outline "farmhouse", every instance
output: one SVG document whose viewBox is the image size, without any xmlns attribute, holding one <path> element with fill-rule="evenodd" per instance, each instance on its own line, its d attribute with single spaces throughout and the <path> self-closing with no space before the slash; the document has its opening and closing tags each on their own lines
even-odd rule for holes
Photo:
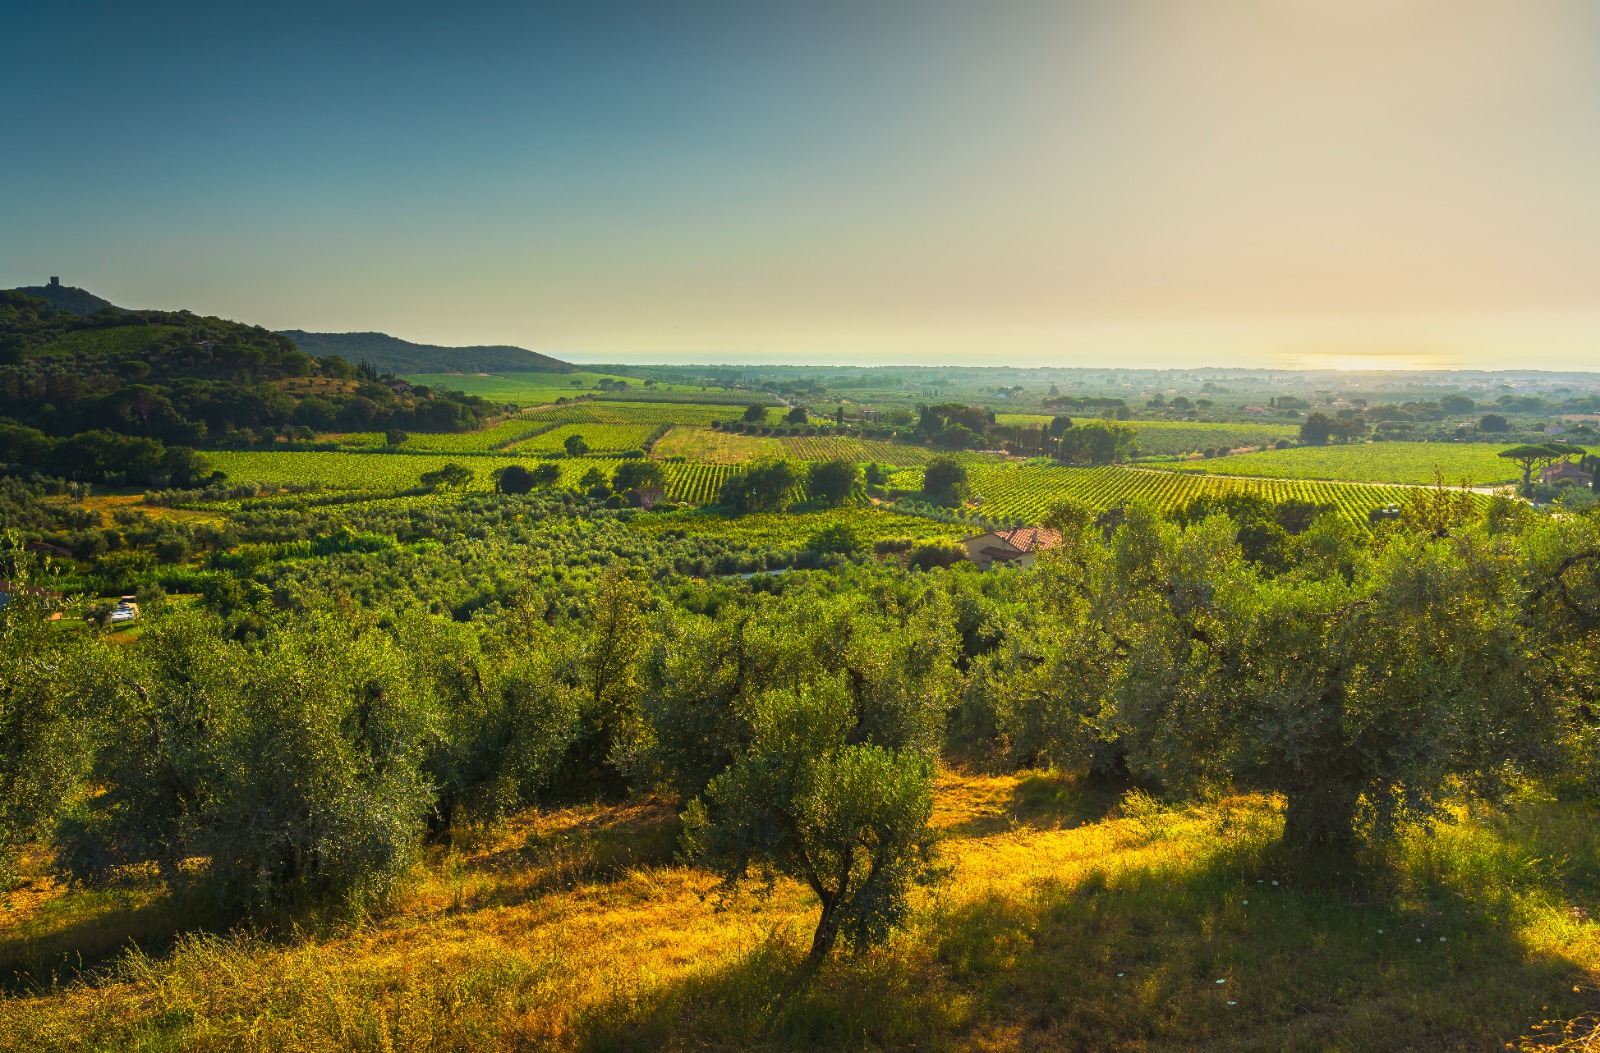
<svg viewBox="0 0 1600 1053">
<path fill-rule="evenodd" d="M 1060 540 L 1059 532 L 1039 527 L 1018 527 L 1013 529 L 993 531 L 965 539 L 963 543 L 967 550 L 968 558 L 982 570 L 988 570 L 996 563 L 1030 566 L 1035 562 L 1038 552 L 1058 547 Z"/>
<path fill-rule="evenodd" d="M 1577 464 L 1571 461 L 1564 460 L 1542 468 L 1540 475 L 1540 483 L 1547 485 L 1557 485 L 1569 483 L 1585 486 L 1592 485 L 1593 478 Z"/>
</svg>

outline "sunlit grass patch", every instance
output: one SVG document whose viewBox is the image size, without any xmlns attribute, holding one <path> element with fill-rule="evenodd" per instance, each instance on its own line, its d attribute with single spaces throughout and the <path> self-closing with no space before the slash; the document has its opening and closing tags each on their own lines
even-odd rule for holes
<svg viewBox="0 0 1600 1053">
<path fill-rule="evenodd" d="M 838 955 L 814 976 L 801 967 L 816 907 L 809 892 L 790 882 L 724 899 L 710 875 L 675 862 L 676 804 L 652 800 L 524 814 L 497 828 L 460 831 L 453 848 L 438 848 L 388 914 L 294 934 L 193 937 L 123 957 L 114 970 L 15 993 L 0 1004 L 0 1049 L 388 1050 L 861 1048 L 1128 1050 L 1501 1049 L 1539 1021 L 1594 1010 L 1600 943 L 1584 909 L 1600 888 L 1592 811 L 1544 800 L 1411 832 L 1337 877 L 1316 872 L 1279 852 L 1280 803 L 1251 795 L 1174 809 L 1125 786 L 1038 772 L 1006 777 L 947 771 L 935 790 L 945 880 L 918 898 L 911 924 L 880 949 Z M 57 891 L 58 911 L 118 932 L 120 905 Z M 14 952 L 17 931 L 0 929 L 0 950 Z"/>
</svg>

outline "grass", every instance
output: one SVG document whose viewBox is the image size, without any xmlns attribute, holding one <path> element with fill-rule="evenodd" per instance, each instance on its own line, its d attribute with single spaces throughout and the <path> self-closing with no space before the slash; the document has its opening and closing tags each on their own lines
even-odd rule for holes
<svg viewBox="0 0 1600 1053">
<path fill-rule="evenodd" d="M 11 969 L 66 933 L 104 950 L 135 938 L 150 949 L 55 968 L 36 953 L 30 977 L 0 1003 L 0 1048 L 42 1050 L 587 1050 L 869 1048 L 976 1050 L 1363 1050 L 1504 1048 L 1539 1022 L 1595 1010 L 1600 934 L 1576 908 L 1600 890 L 1592 812 L 1539 800 L 1409 837 L 1340 880 L 1315 880 L 1282 864 L 1273 843 L 1281 824 L 1272 801 L 1247 796 L 1169 812 L 1134 794 L 1048 775 L 993 776 L 947 773 L 936 788 L 946 879 L 917 902 L 911 924 L 883 948 L 835 958 L 806 985 L 798 971 L 816 904 L 795 884 L 721 899 L 709 875 L 674 862 L 675 809 L 656 800 L 526 815 L 459 854 L 437 853 L 389 914 L 357 924 L 321 924 L 296 932 L 152 938 L 151 918 L 177 919 L 172 901 L 158 890 L 74 911 L 75 892 L 50 891 L 55 908 L 0 921 L 0 960 Z"/>
<path fill-rule="evenodd" d="M 1401 484 L 1433 484 L 1436 469 L 1443 473 L 1446 484 L 1495 485 L 1520 480 L 1521 474 L 1516 465 L 1497 456 L 1507 444 L 1386 442 L 1299 447 L 1204 460 L 1185 468 L 1216 474 L 1251 475 L 1275 478 L 1350 481 Z"/>
</svg>

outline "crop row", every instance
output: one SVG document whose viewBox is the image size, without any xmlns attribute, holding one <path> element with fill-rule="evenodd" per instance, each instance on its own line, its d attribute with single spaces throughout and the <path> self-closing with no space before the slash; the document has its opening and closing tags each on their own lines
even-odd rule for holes
<svg viewBox="0 0 1600 1053">
<path fill-rule="evenodd" d="M 418 486 L 421 475 L 449 463 L 459 463 L 474 473 L 468 489 L 492 490 L 494 472 L 509 464 L 529 465 L 527 457 L 485 455 L 453 460 L 449 455 L 405 454 L 361 454 L 332 451 L 226 451 L 206 455 L 213 465 L 234 481 L 255 481 L 270 484 L 314 484 L 337 489 L 400 491 Z M 667 496 L 674 501 L 701 504 L 713 502 L 722 483 L 737 467 L 694 463 L 664 463 Z M 561 472 L 560 485 L 573 485 L 593 467 L 610 476 L 623 461 L 603 458 L 554 460 Z"/>
<path fill-rule="evenodd" d="M 704 425 L 716 421 L 738 420 L 743 411 L 742 407 L 686 403 L 599 402 L 591 401 L 578 404 L 551 407 L 533 411 L 528 416 L 533 418 L 560 423 L 576 423 L 591 422 L 617 424 L 634 424 L 654 426 L 666 424 Z"/>
<path fill-rule="evenodd" d="M 512 452 L 537 455 L 563 452 L 565 441 L 574 436 L 581 437 L 589 449 L 606 452 L 640 449 L 651 438 L 654 428 L 648 425 L 587 423 L 583 424 L 560 424 L 510 448 Z"/>
<path fill-rule="evenodd" d="M 924 465 L 933 455 L 934 451 L 920 446 L 847 436 L 816 436 L 812 437 L 781 437 L 779 441 L 787 453 L 802 460 L 821 461 L 842 458 L 863 462 L 879 462 L 891 465 Z"/>
<path fill-rule="evenodd" d="M 1035 522 L 1054 504 L 1070 497 L 1100 511 L 1134 499 L 1148 501 L 1163 510 L 1177 509 L 1205 494 L 1255 493 L 1274 501 L 1295 499 L 1331 505 L 1353 520 L 1364 523 L 1371 508 L 1404 501 L 1409 491 L 1404 487 L 1345 484 L 1315 481 L 1242 479 L 1181 473 L 1162 473 L 1115 467 L 1084 468 L 1064 467 L 995 467 L 973 468 L 971 476 L 974 491 L 981 499 L 981 512 L 986 518 Z"/>
<path fill-rule="evenodd" d="M 63 334 L 39 349 L 37 354 L 99 354 L 115 356 L 139 353 L 169 334 L 181 331 L 178 326 L 150 325 L 146 326 L 120 326 L 103 329 L 80 330 Z"/>
<path fill-rule="evenodd" d="M 503 421 L 491 427 L 472 432 L 448 434 L 416 433 L 410 434 L 403 445 L 404 449 L 446 452 L 485 452 L 503 449 L 550 429 L 552 425 L 551 421 L 522 416 L 518 416 Z"/>
<path fill-rule="evenodd" d="M 1378 442 L 1344 445 L 1310 446 L 1225 457 L 1196 463 L 1194 469 L 1211 473 L 1301 479 L 1429 484 L 1441 473 L 1448 486 L 1465 482 L 1471 485 L 1492 485 L 1512 481 L 1521 474 L 1514 464 L 1499 456 L 1505 445 L 1485 443 Z"/>
</svg>

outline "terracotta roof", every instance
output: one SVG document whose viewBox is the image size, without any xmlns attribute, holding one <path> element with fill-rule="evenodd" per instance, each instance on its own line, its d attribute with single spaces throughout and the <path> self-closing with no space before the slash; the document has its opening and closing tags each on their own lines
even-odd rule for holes
<svg viewBox="0 0 1600 1053">
<path fill-rule="evenodd" d="M 1028 526 L 1007 530 L 996 530 L 994 534 L 1022 552 L 1041 551 L 1057 547 L 1060 542 L 1059 532 L 1045 528 Z"/>
<path fill-rule="evenodd" d="M 1578 465 L 1570 461 L 1562 461 L 1546 467 L 1541 472 L 1541 482 L 1566 479 L 1588 483 L 1591 479 L 1589 473 L 1585 471 Z"/>
</svg>

